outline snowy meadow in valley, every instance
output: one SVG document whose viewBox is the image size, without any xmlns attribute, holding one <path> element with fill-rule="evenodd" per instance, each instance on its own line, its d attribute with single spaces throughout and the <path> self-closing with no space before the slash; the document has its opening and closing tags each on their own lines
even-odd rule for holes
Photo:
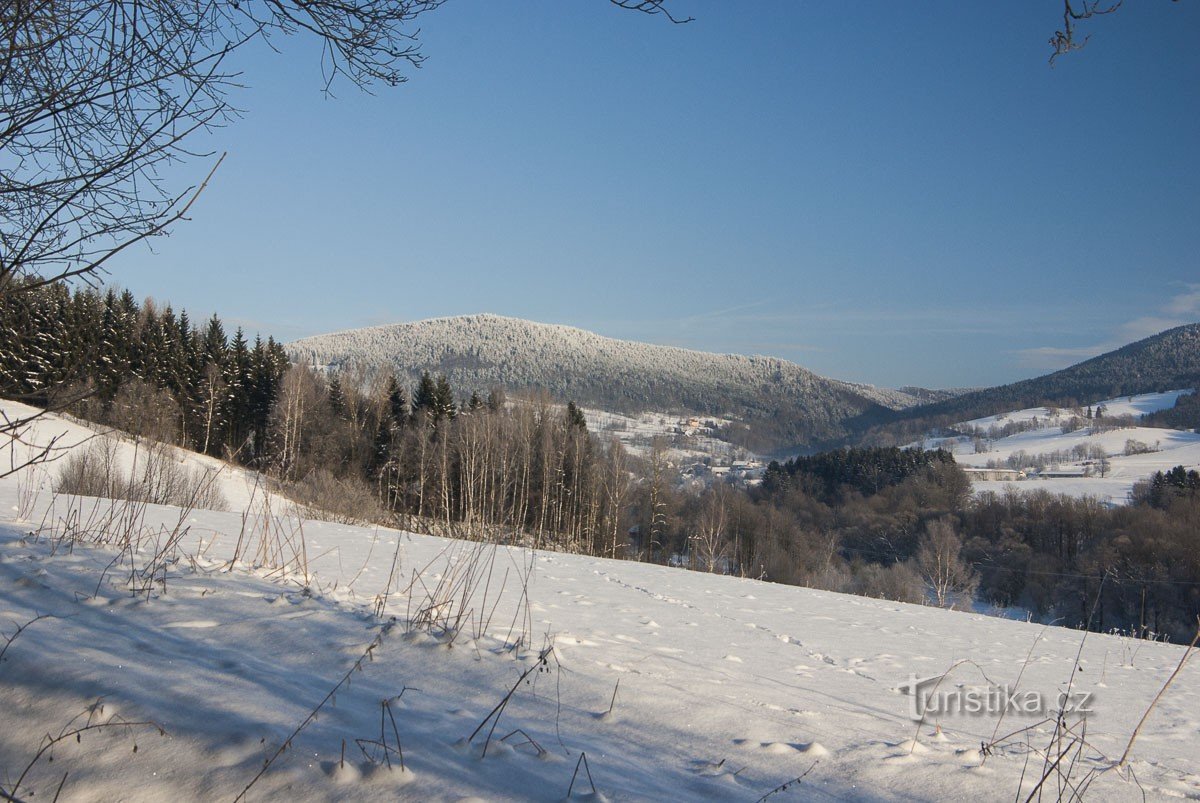
<svg viewBox="0 0 1200 803">
<path fill-rule="evenodd" d="M 762 799 L 842 800 L 1024 798 L 1040 786 L 1043 799 L 1071 799 L 1073 789 L 1104 800 L 1200 796 L 1193 738 L 1200 723 L 1200 679 L 1188 665 L 1151 709 L 1122 768 L 1120 761 L 1141 721 L 1185 653 L 1179 646 L 642 564 L 307 520 L 230 469 L 217 475 L 230 510 L 215 511 L 52 494 L 54 464 L 24 470 L 0 482 L 0 620 L 5 621 L 0 702 L 5 713 L 0 755 L 5 793 L 20 799 L 221 799 L 597 800 Z M 993 696 L 1001 689 L 1041 706 L 948 707 L 947 693 Z M 83 428 L 51 417 L 37 424 L 42 439 L 61 428 L 77 439 Z M 1089 704 L 1054 725 L 1062 694 Z M 133 443 L 119 443 L 124 459 L 136 461 Z"/>
</svg>

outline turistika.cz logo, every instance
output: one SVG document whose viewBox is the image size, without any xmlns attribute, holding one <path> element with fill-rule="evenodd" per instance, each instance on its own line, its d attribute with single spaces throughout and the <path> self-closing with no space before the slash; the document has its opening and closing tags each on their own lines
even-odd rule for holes
<svg viewBox="0 0 1200 803">
<path fill-rule="evenodd" d="M 971 716 L 997 716 L 1006 715 L 1044 717 L 1058 714 L 1087 716 L 1091 714 L 1095 695 L 1091 692 L 1079 691 L 1063 692 L 1049 696 L 1033 690 L 1019 690 L 1006 685 L 962 686 L 949 684 L 943 676 L 933 676 L 921 679 L 911 673 L 908 682 L 898 688 L 909 696 L 909 717 L 915 721 L 958 715 Z"/>
</svg>

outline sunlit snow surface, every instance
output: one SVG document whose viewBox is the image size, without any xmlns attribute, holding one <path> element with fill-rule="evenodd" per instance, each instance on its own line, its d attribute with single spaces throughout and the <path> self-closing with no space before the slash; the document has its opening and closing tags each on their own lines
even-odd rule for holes
<svg viewBox="0 0 1200 803">
<path fill-rule="evenodd" d="M 187 514 L 182 558 L 146 599 L 129 593 L 127 563 L 111 549 L 59 543 L 27 532 L 70 520 L 71 505 L 31 491 L 36 477 L 0 479 L 0 631 L 7 636 L 37 614 L 46 614 L 11 644 L 0 666 L 0 775 L 8 790 L 42 742 L 99 699 L 95 719 L 153 720 L 167 731 L 106 729 L 61 744 L 34 766 L 18 792 L 23 799 L 51 800 L 63 777 L 61 800 L 233 800 L 377 638 L 380 646 L 250 789 L 250 800 L 563 800 L 583 751 L 598 794 L 580 769 L 572 795 L 580 800 L 754 800 L 808 770 L 804 780 L 769 800 L 1008 800 L 1029 794 L 1044 764 L 1023 746 L 1047 747 L 1048 724 L 1005 741 L 981 766 L 980 744 L 1038 722 L 1035 716 L 953 716 L 917 725 L 901 685 L 955 667 L 946 685 L 995 683 L 1055 696 L 1069 680 L 1082 642 L 1074 689 L 1095 694 L 1075 783 L 1119 758 L 1136 723 L 1182 656 L 1184 648 L 1011 621 L 640 564 L 501 547 L 479 553 L 469 543 L 278 516 L 273 523 L 304 543 L 308 573 L 226 562 L 240 538 L 257 526 L 239 510 Z M 1150 717 L 1133 751 L 1132 774 L 1111 769 L 1094 778 L 1087 800 L 1200 799 L 1200 664 L 1187 666 Z M 452 645 L 405 626 L 427 592 L 474 553 L 491 566 L 490 579 L 476 585 L 462 632 Z M 368 762 L 354 740 L 380 740 L 382 701 L 402 694 L 391 705 L 407 771 Z M 487 728 L 465 741 L 548 645 L 547 664 L 517 687 L 482 757 Z M 152 507 L 143 524 L 175 528 L 179 510 Z M 383 620 L 371 615 L 396 560 L 398 564 Z M 81 500 L 83 519 L 106 501 Z M 523 630 L 531 643 L 511 648 Z"/>
<path fill-rule="evenodd" d="M 1060 409 L 1055 416 L 1047 407 L 1036 407 L 964 422 L 960 427 L 976 427 L 982 430 L 1014 423 L 1037 421 L 1039 428 L 990 441 L 986 452 L 977 454 L 971 437 L 929 438 L 919 444 L 929 448 L 947 448 L 954 452 L 956 461 L 963 466 L 986 467 L 990 460 L 1001 462 L 1020 450 L 1032 455 L 1069 450 L 1079 444 L 1100 446 L 1110 458 L 1110 469 L 1103 478 L 1093 469 L 1092 476 L 1082 476 L 1086 467 L 1079 461 L 1064 461 L 1059 467 L 1061 473 L 1077 472 L 1080 476 L 1062 476 L 1014 482 L 991 480 L 974 482 L 975 492 L 1016 490 L 1022 492 L 1040 490 L 1077 496 L 1093 496 L 1113 504 L 1124 504 L 1136 481 L 1178 465 L 1191 469 L 1200 467 L 1200 434 L 1189 431 L 1137 426 L 1094 433 L 1086 426 L 1073 432 L 1064 433 L 1062 423 L 1070 413 Z M 1176 390 L 1168 392 L 1103 400 L 1091 405 L 1094 409 L 1103 405 L 1108 417 L 1131 415 L 1136 419 L 1148 413 L 1173 407 L 1178 397 L 1192 390 Z M 1156 450 L 1145 454 L 1124 455 L 1127 440 L 1139 441 Z"/>
</svg>

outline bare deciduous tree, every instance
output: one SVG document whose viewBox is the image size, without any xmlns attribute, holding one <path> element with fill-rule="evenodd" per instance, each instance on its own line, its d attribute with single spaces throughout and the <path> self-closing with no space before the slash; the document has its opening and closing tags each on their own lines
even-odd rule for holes
<svg viewBox="0 0 1200 803">
<path fill-rule="evenodd" d="M 321 42 L 326 90 L 340 77 L 359 87 L 400 84 L 423 62 L 415 22 L 445 0 L 8 0 L 0 4 L 0 299 L 73 277 L 91 282 L 119 252 L 166 231 L 185 216 L 221 161 L 217 158 L 203 181 L 188 188 L 170 185 L 164 168 L 213 155 L 194 152 L 194 135 L 223 125 L 238 116 L 229 96 L 239 77 L 228 65 L 229 56 L 243 46 L 281 35 L 307 35 Z M 686 23 L 665 9 L 666 0 L 609 0 L 618 7 Z M 28 432 L 31 416 L 6 417 L 0 423 L 0 437 L 14 447 Z M 50 455 L 26 453 L 35 463 Z M 10 342 L 22 332 L 5 332 Z M 11 471 L 25 463 L 13 458 Z"/>
<path fill-rule="evenodd" d="M 237 115 L 229 96 L 239 77 L 227 64 L 230 54 L 250 43 L 280 35 L 305 34 L 321 42 L 327 90 L 339 76 L 360 87 L 401 84 L 423 61 L 415 22 L 445 0 L 15 0 L 0 7 L 0 162 L 0 293 L 32 288 L 59 279 L 92 275 L 126 247 L 160 233 L 184 215 L 195 191 L 172 189 L 161 174 L 164 167 L 199 156 L 187 148 L 193 134 L 227 123 Z M 609 0 L 616 6 L 683 22 L 664 8 L 665 0 Z"/>
<path fill-rule="evenodd" d="M 978 586 L 979 576 L 961 556 L 962 540 L 956 529 L 952 519 L 946 517 L 928 522 L 925 534 L 921 537 L 915 558 L 917 571 L 940 607 L 945 607 L 953 602 L 958 595 L 971 595 Z"/>
<path fill-rule="evenodd" d="M 340 75 L 359 85 L 402 83 L 405 69 L 420 65 L 422 57 L 409 27 L 418 16 L 440 4 L 440 0 L 335 2 L 331 0 L 236 2 L 137 0 L 26 0 L 5 4 L 0 19 L 0 152 L 6 155 L 0 188 L 0 293 L 27 290 L 59 279 L 91 276 L 125 248 L 160 233 L 185 215 L 196 189 L 173 190 L 163 178 L 163 167 L 199 156 L 187 148 L 193 134 L 225 124 L 237 115 L 229 96 L 237 77 L 225 64 L 230 53 L 255 40 L 300 32 L 316 35 L 323 43 L 327 79 Z"/>
<path fill-rule="evenodd" d="M 694 531 L 690 538 L 695 554 L 693 568 L 710 572 L 727 572 L 729 561 L 728 512 L 730 491 L 729 486 L 723 483 L 718 483 L 704 496 Z"/>
</svg>

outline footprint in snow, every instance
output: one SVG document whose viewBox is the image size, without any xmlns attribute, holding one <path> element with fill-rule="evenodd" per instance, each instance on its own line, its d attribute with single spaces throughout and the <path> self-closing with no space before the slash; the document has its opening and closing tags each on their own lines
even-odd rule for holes
<svg viewBox="0 0 1200 803">
<path fill-rule="evenodd" d="M 821 718 L 822 714 L 816 711 L 805 709 L 800 709 L 792 708 L 787 711 L 794 715 L 809 718 Z"/>
<path fill-rule="evenodd" d="M 771 742 L 763 742 L 759 745 L 765 752 L 776 755 L 785 755 L 795 753 L 802 753 L 816 757 L 823 757 L 829 755 L 828 749 L 816 741 L 805 743 Z"/>
</svg>

